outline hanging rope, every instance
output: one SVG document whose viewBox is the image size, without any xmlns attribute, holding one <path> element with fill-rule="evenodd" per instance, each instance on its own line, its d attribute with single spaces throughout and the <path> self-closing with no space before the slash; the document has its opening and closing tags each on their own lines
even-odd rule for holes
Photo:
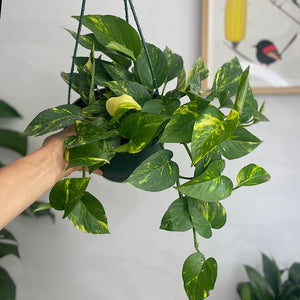
<svg viewBox="0 0 300 300">
<path fill-rule="evenodd" d="M 128 6 L 127 0 L 124 0 L 125 15 L 126 22 L 128 23 L 129 21 Z"/>
<path fill-rule="evenodd" d="M 140 35 L 143 47 L 145 51 L 146 55 L 149 65 L 153 81 L 154 87 L 156 91 L 157 97 L 160 98 L 160 94 L 159 92 L 157 83 L 153 68 L 149 53 L 147 48 L 145 40 L 141 29 L 135 9 L 133 5 L 132 0 L 128 0 L 131 8 L 132 14 L 133 12 L 134 19 Z"/>
<path fill-rule="evenodd" d="M 132 0 L 124 0 L 125 12 L 126 21 L 128 22 L 129 18 L 128 13 L 128 5 L 127 1 L 129 2 L 131 10 L 133 14 L 136 25 L 138 29 L 139 34 L 141 38 L 142 43 L 149 65 L 153 81 L 153 82 L 157 97 L 160 98 L 160 94 L 159 92 L 157 83 L 152 64 L 151 60 L 146 44 L 140 25 L 138 19 Z M 68 104 L 70 104 L 71 92 L 72 87 L 74 70 L 76 57 L 79 41 L 82 24 L 82 22 L 84 14 L 86 2 L 86 0 L 82 1 L 81 11 L 78 28 L 77 32 L 76 39 L 73 56 L 69 82 L 68 99 Z"/>
<path fill-rule="evenodd" d="M 77 32 L 76 39 L 73 56 L 72 60 L 72 64 L 71 68 L 69 84 L 68 97 L 68 104 L 70 104 L 71 93 L 73 78 L 74 69 L 75 65 L 75 61 L 78 47 L 80 35 L 84 13 L 86 2 L 86 0 L 83 0 L 82 2 L 81 11 L 78 28 Z"/>
</svg>

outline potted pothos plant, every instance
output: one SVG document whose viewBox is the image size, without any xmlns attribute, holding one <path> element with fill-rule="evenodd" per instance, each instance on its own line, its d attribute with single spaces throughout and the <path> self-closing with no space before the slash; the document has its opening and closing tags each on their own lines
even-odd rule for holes
<svg viewBox="0 0 300 300">
<path fill-rule="evenodd" d="M 89 57 L 73 57 L 77 68 L 77 73 L 61 73 L 62 77 L 80 96 L 80 104 L 66 104 L 45 110 L 38 114 L 24 131 L 29 136 L 39 136 L 74 124 L 77 135 L 68 137 L 65 141 L 65 158 L 69 163 L 68 167 L 83 166 L 83 178 L 66 178 L 57 183 L 50 192 L 48 204 L 43 205 L 40 209 L 51 207 L 64 212 L 62 218 L 67 218 L 81 231 L 96 234 L 105 234 L 109 232 L 105 210 L 96 197 L 87 191 L 90 178 L 86 173 L 86 168 L 91 172 L 98 168 L 103 168 L 104 175 L 116 181 L 123 181 L 143 190 L 153 192 L 174 188 L 178 191 L 178 197 L 170 206 L 162 218 L 160 228 L 164 230 L 182 232 L 191 230 L 194 238 L 194 253 L 187 258 L 183 265 L 182 275 L 186 294 L 189 299 L 205 299 L 214 287 L 217 274 L 217 264 L 216 260 L 203 254 L 198 247 L 197 237 L 211 238 L 213 229 L 220 229 L 226 223 L 226 212 L 220 201 L 229 197 L 234 190 L 242 187 L 260 184 L 269 180 L 270 176 L 263 168 L 253 163 L 243 167 L 237 175 L 236 184 L 226 176 L 222 175 L 226 162 L 243 157 L 260 145 L 261 140 L 249 131 L 248 127 L 262 121 L 268 121 L 264 114 L 264 104 L 259 108 L 249 86 L 249 69 L 243 71 L 236 57 L 225 64 L 216 73 L 211 91 L 202 91 L 201 82 L 207 78 L 209 73 L 202 58 L 197 59 L 187 75 L 182 58 L 167 47 L 163 51 L 153 44 L 145 43 L 143 37 L 126 21 L 113 15 L 82 15 L 76 18 L 91 32 L 83 35 L 68 30 L 81 46 L 89 50 Z M 172 151 L 167 148 L 171 143 L 181 144 L 185 149 L 189 158 L 186 163 L 192 167 L 194 176 L 190 177 L 183 174 L 174 160 Z M 121 164 L 127 164 L 127 157 L 143 156 L 134 167 L 135 158 L 130 164 L 131 169 L 119 178 L 114 172 L 123 172 Z"/>
</svg>

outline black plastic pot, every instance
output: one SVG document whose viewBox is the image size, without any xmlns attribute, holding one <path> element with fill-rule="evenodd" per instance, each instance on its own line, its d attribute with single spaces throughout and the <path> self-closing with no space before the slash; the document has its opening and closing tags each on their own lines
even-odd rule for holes
<svg viewBox="0 0 300 300">
<path fill-rule="evenodd" d="M 103 177 L 109 180 L 116 182 L 124 182 L 139 165 L 146 159 L 153 154 L 157 152 L 161 149 L 156 140 L 152 140 L 141 152 L 133 154 L 129 153 L 117 153 L 112 159 L 109 164 L 102 166 L 101 169 L 103 172 Z M 79 106 L 83 109 L 86 105 L 81 98 L 77 100 L 72 104 Z"/>
<path fill-rule="evenodd" d="M 100 168 L 103 172 L 103 177 L 104 177 L 112 181 L 118 182 L 122 182 L 126 180 L 137 167 L 146 159 L 153 154 L 160 150 L 160 146 L 155 141 L 151 141 L 141 152 L 133 154 L 127 153 L 117 153 L 109 163 Z"/>
</svg>

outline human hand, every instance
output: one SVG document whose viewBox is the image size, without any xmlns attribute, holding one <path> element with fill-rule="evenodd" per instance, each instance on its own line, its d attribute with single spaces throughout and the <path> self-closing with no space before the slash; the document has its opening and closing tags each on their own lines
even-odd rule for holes
<svg viewBox="0 0 300 300">
<path fill-rule="evenodd" d="M 74 126 L 70 126 L 65 129 L 61 131 L 46 138 L 43 143 L 42 147 L 45 147 L 49 149 L 49 152 L 53 161 L 53 163 L 59 167 L 58 181 L 62 179 L 63 177 L 67 177 L 68 176 L 75 171 L 82 171 L 83 167 L 80 166 L 74 167 L 67 169 L 68 163 L 64 158 L 64 153 L 65 149 L 64 144 L 64 140 L 69 136 L 73 135 L 77 136 Z M 92 172 L 99 175 L 103 174 L 102 170 L 98 169 Z"/>
</svg>

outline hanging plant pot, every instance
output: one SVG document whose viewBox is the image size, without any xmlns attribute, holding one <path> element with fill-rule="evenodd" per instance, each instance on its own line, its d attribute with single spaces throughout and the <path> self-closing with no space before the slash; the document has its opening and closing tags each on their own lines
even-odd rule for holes
<svg viewBox="0 0 300 300">
<path fill-rule="evenodd" d="M 133 153 L 117 153 L 111 160 L 109 164 L 106 164 L 100 168 L 103 172 L 103 177 L 109 180 L 116 182 L 124 182 L 139 165 L 146 159 L 153 154 L 161 150 L 160 146 L 157 144 L 157 140 L 153 140 L 140 152 L 132 154 Z M 73 104 L 78 106 L 82 108 L 87 107 L 83 100 L 80 98 L 73 103 Z M 123 140 L 120 144 L 124 144 L 128 141 Z"/>
<path fill-rule="evenodd" d="M 160 146 L 153 139 L 141 152 L 133 154 L 129 153 L 117 153 L 109 163 L 100 168 L 103 172 L 103 177 L 116 182 L 122 182 L 126 180 L 131 174 L 143 161 L 156 152 L 160 151 Z"/>
</svg>

